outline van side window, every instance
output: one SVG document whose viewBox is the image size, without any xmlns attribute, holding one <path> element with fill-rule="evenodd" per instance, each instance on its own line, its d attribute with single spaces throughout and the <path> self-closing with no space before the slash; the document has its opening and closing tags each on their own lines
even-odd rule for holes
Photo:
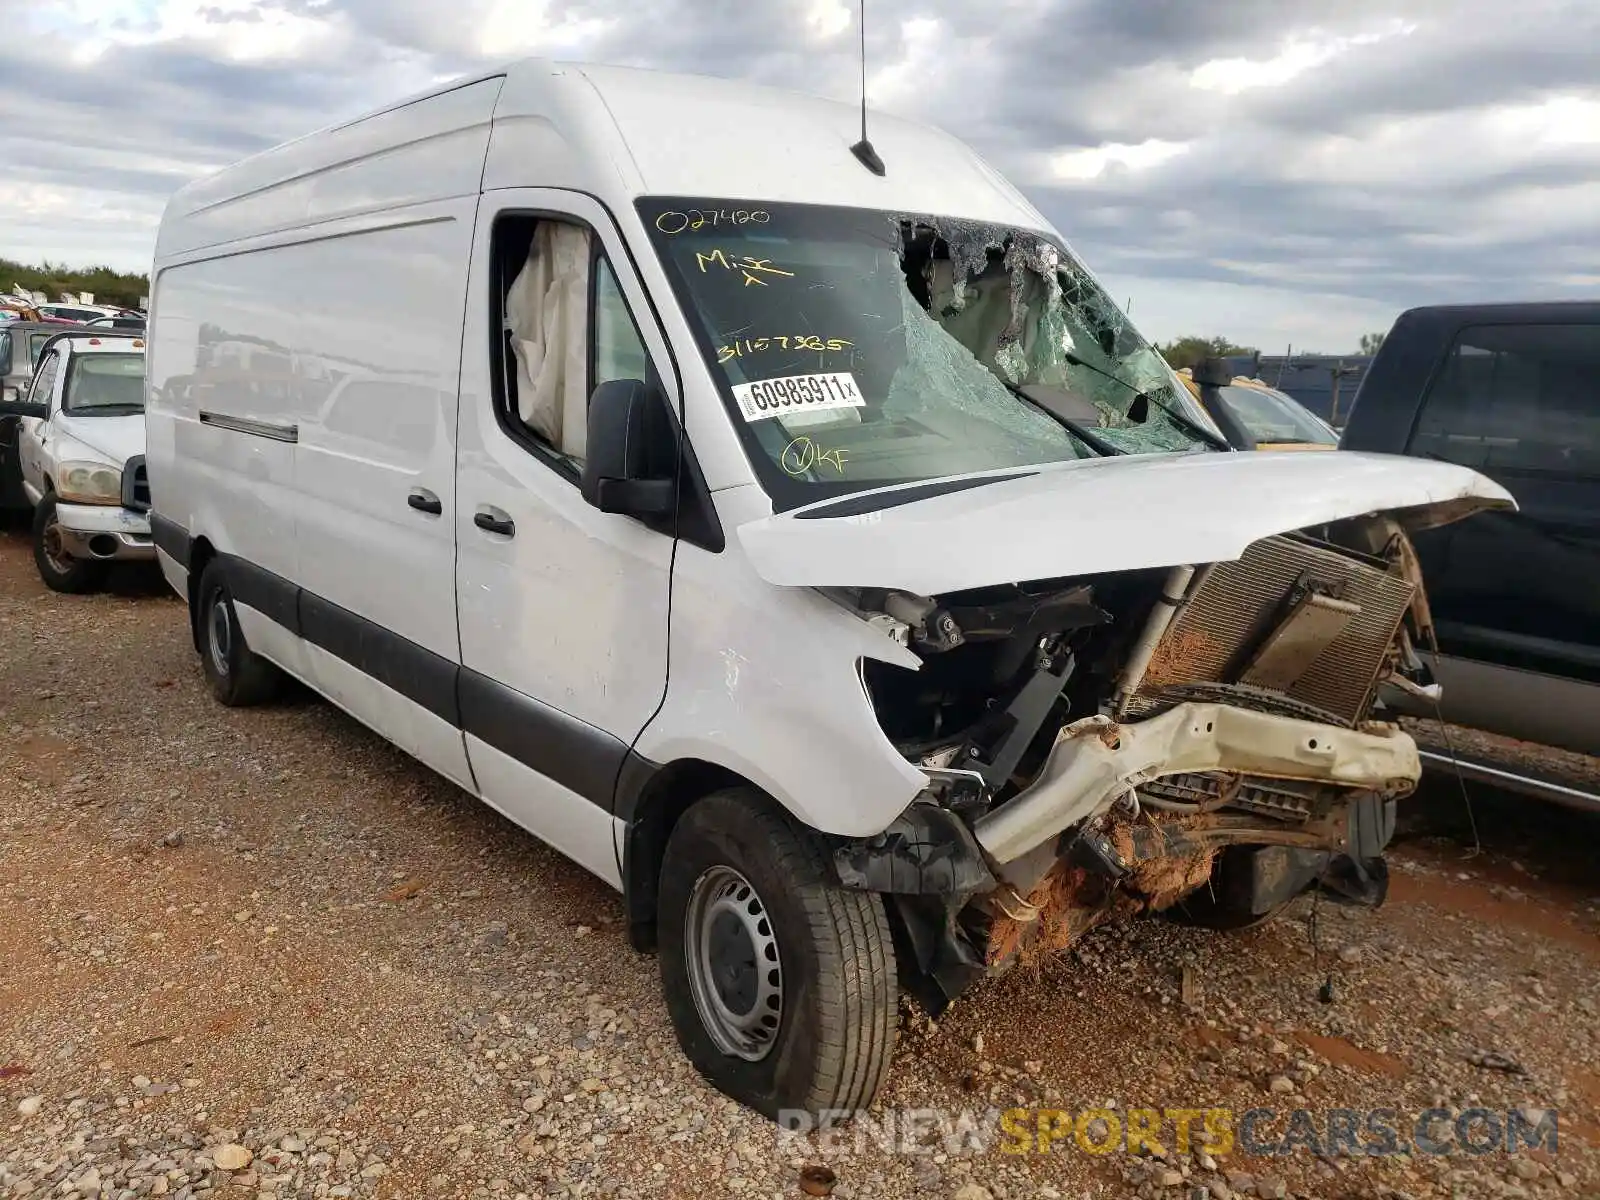
<svg viewBox="0 0 1600 1200">
<path fill-rule="evenodd" d="M 619 380 L 646 380 L 648 369 L 646 353 L 636 326 L 611 267 L 603 255 L 595 259 L 594 308 L 594 356 L 591 371 L 590 391 L 601 383 Z"/>
<path fill-rule="evenodd" d="M 556 219 L 512 214 L 497 219 L 493 242 L 493 284 L 491 325 L 496 337 L 494 369 L 495 399 L 501 423 L 517 440 L 575 482 L 585 454 L 588 399 L 597 383 L 622 378 L 645 378 L 649 360 L 615 276 L 592 231 L 579 224 Z"/>
<path fill-rule="evenodd" d="M 1462 330 L 1427 394 L 1409 452 L 1460 464 L 1492 474 L 1504 470 L 1566 476 L 1600 476 L 1600 325 L 1483 325 Z"/>
</svg>

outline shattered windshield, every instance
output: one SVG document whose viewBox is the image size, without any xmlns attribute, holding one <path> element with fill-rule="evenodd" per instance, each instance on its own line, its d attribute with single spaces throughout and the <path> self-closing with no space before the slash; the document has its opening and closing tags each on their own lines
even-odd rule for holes
<svg viewBox="0 0 1600 1200">
<path fill-rule="evenodd" d="M 1195 408 L 1160 355 L 1142 338 L 1078 261 L 1066 249 L 1036 232 L 973 222 L 844 208 L 654 199 L 639 202 L 641 213 L 767 487 L 780 507 L 792 507 L 838 493 L 978 471 L 997 470 L 1120 453 L 1178 452 L 1209 448 L 1193 424 Z"/>
</svg>

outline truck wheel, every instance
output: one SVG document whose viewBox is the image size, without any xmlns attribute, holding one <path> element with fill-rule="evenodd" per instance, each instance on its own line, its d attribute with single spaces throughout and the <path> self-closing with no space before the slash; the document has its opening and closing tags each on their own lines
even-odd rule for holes
<svg viewBox="0 0 1600 1200">
<path fill-rule="evenodd" d="M 282 676 L 278 668 L 250 650 L 242 633 L 220 563 L 214 560 L 203 569 L 198 592 L 200 645 L 203 669 L 214 696 L 225 705 L 236 707 L 257 705 L 275 698 L 281 688 Z"/>
<path fill-rule="evenodd" d="M 892 1058 L 897 1030 L 897 981 L 892 941 L 882 900 L 875 894 L 845 890 L 832 881 L 821 840 L 797 825 L 753 788 L 734 788 L 708 796 L 685 812 L 670 836 L 662 866 L 659 905 L 659 948 L 666 1004 L 681 1044 L 693 1064 L 719 1090 L 776 1120 L 784 1109 L 836 1115 L 867 1109 L 881 1088 Z"/>
<path fill-rule="evenodd" d="M 96 590 L 104 583 L 107 565 L 97 560 L 72 557 L 66 550 L 56 514 L 57 501 L 54 492 L 47 492 L 35 509 L 33 520 L 33 547 L 36 566 L 44 583 L 53 591 L 68 594 L 85 594 Z"/>
</svg>

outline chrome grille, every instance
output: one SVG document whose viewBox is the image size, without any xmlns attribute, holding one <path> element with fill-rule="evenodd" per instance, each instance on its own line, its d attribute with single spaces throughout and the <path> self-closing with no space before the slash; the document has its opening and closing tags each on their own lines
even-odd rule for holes
<svg viewBox="0 0 1600 1200">
<path fill-rule="evenodd" d="M 1353 724 L 1366 717 L 1375 680 L 1412 597 L 1413 586 L 1398 576 L 1322 544 L 1295 537 L 1276 536 L 1253 543 L 1239 560 L 1211 566 L 1160 642 L 1143 681 L 1127 707 L 1131 718 L 1150 715 L 1193 693 L 1197 686 L 1246 707 L 1267 707 L 1279 694 L 1299 708 L 1312 710 L 1341 723 Z M 1360 610 L 1291 684 L 1279 692 L 1243 687 L 1230 689 L 1252 654 L 1283 617 L 1291 594 L 1309 581 L 1360 606 Z"/>
</svg>

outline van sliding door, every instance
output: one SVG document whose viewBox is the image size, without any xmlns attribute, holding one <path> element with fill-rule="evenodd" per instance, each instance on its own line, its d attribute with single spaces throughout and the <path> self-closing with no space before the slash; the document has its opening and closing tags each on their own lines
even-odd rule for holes
<svg viewBox="0 0 1600 1200">
<path fill-rule="evenodd" d="M 476 198 L 468 197 L 415 206 L 384 227 L 338 239 L 336 254 L 315 243 L 296 248 L 299 303 L 297 358 L 305 398 L 297 445 L 298 539 L 301 624 L 313 682 L 325 694 L 438 771 L 470 789 L 472 779 L 458 725 L 455 686 L 459 662 L 454 586 L 454 472 L 461 313 Z"/>
</svg>

